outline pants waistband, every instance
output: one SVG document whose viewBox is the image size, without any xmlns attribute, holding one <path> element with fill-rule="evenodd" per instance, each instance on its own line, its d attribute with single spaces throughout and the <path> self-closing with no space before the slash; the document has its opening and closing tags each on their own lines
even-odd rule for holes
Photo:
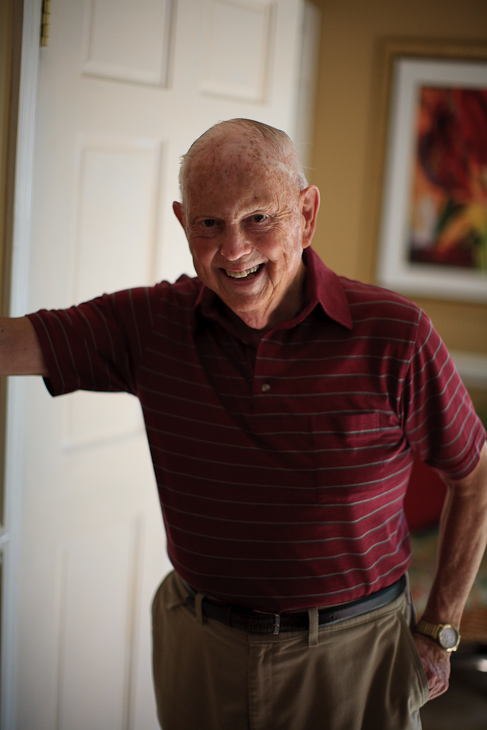
<svg viewBox="0 0 487 730">
<path fill-rule="evenodd" d="M 309 626 L 309 615 L 308 611 L 298 612 L 287 612 L 276 614 L 257 611 L 236 606 L 229 606 L 213 601 L 209 598 L 203 597 L 201 607 L 203 616 L 217 620 L 228 626 L 251 633 L 273 634 L 277 635 L 281 632 L 308 630 Z M 407 589 L 407 577 L 403 575 L 400 579 L 388 587 L 366 597 L 341 606 L 327 607 L 319 610 L 319 626 L 321 626 L 361 615 L 382 607 L 394 601 Z M 189 606 L 195 607 L 195 591 L 183 581 L 189 592 L 186 602 Z"/>
</svg>

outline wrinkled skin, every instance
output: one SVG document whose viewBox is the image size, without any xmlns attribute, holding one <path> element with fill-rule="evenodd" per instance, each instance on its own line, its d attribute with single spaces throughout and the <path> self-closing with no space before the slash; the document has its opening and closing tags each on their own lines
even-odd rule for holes
<svg viewBox="0 0 487 730">
<path fill-rule="evenodd" d="M 449 680 L 451 668 L 451 654 L 443 649 L 434 641 L 420 634 L 414 634 L 415 643 L 418 650 L 428 683 L 429 695 L 430 700 L 435 698 L 446 692 L 449 686 Z"/>
<path fill-rule="evenodd" d="M 250 327 L 260 330 L 274 325 L 298 312 L 302 305 L 305 273 L 301 252 L 310 244 L 314 232 L 319 202 L 318 189 L 313 185 L 301 191 L 284 166 L 272 158 L 264 146 L 236 135 L 223 142 L 209 144 L 208 148 L 200 152 L 192 163 L 186 186 L 183 204 L 174 203 L 174 210 L 185 231 L 199 278 L 222 299 L 225 304 Z M 244 272 L 259 266 L 255 273 L 245 276 Z"/>
</svg>

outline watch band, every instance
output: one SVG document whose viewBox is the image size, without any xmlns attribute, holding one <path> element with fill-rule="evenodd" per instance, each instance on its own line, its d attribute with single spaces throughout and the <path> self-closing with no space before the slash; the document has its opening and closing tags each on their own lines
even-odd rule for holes
<svg viewBox="0 0 487 730">
<path fill-rule="evenodd" d="M 457 628 L 451 624 L 445 624 L 429 622 L 421 619 L 415 627 L 415 632 L 428 636 L 434 640 L 445 650 L 451 652 L 457 650 L 460 642 L 460 634 Z"/>
<path fill-rule="evenodd" d="M 415 628 L 416 632 L 426 635 L 434 639 L 434 640 L 438 640 L 438 635 L 439 631 L 443 624 L 438 624 L 426 621 L 421 619 L 417 624 Z"/>
</svg>

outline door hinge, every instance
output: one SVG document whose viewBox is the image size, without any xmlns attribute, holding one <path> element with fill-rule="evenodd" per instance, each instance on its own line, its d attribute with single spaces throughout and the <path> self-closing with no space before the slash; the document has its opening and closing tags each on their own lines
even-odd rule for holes
<svg viewBox="0 0 487 730">
<path fill-rule="evenodd" d="M 41 17 L 41 24 L 40 43 L 41 47 L 48 46 L 49 42 L 50 21 L 51 7 L 51 0 L 43 0 L 42 6 Z"/>
</svg>

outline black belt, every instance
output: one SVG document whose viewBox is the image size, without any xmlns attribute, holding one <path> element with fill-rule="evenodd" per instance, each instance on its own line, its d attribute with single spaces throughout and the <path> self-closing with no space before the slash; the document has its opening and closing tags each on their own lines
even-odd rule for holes
<svg viewBox="0 0 487 730">
<path fill-rule="evenodd" d="M 205 617 L 215 619 L 231 627 L 252 633 L 273 634 L 277 635 L 282 632 L 305 630 L 309 628 L 309 612 L 287 612 L 278 614 L 256 611 L 242 607 L 230 606 L 214 602 L 204 596 L 202 603 L 202 612 Z M 323 608 L 319 610 L 319 627 L 328 624 L 361 615 L 389 604 L 397 598 L 406 590 L 407 582 L 405 574 L 400 579 L 390 586 L 366 597 L 340 606 Z M 195 606 L 195 597 L 192 593 L 187 598 L 187 605 Z"/>
</svg>

